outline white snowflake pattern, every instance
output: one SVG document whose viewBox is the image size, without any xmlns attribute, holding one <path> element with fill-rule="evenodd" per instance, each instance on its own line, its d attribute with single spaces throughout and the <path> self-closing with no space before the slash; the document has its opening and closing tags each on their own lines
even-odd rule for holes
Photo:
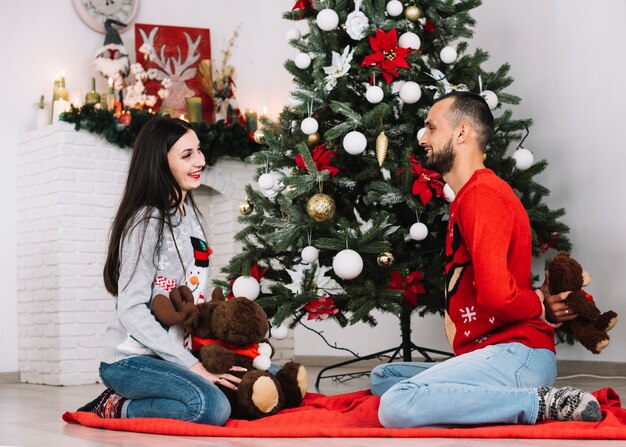
<svg viewBox="0 0 626 447">
<path fill-rule="evenodd" d="M 463 318 L 463 323 L 469 323 L 476 320 L 477 319 L 476 315 L 478 314 L 474 311 L 474 306 L 471 306 L 471 308 L 467 307 L 459 309 Z"/>
<path fill-rule="evenodd" d="M 489 320 L 490 323 L 493 324 L 495 323 L 495 317 L 490 317 Z"/>
<path fill-rule="evenodd" d="M 470 337 L 469 336 L 471 333 L 472 332 L 468 330 L 464 332 L 464 334 L 466 337 Z"/>
</svg>

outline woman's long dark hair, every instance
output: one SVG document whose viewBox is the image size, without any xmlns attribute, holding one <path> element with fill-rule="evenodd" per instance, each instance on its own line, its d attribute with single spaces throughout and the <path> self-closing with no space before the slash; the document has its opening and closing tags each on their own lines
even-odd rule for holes
<svg viewBox="0 0 626 447">
<path fill-rule="evenodd" d="M 107 256 L 103 272 L 104 283 L 107 291 L 114 296 L 118 296 L 118 285 L 120 269 L 121 244 L 130 231 L 141 222 L 144 222 L 144 231 L 150 218 L 155 217 L 155 210 L 158 211 L 159 225 L 157 241 L 160 241 L 166 224 L 171 228 L 171 218 L 177 213 L 183 199 L 183 193 L 169 167 L 168 160 L 168 152 L 175 143 L 192 128 L 187 122 L 176 118 L 158 117 L 147 122 L 139 133 L 134 145 L 126 183 L 122 198 L 111 228 Z M 190 203 L 195 213 L 200 214 L 189 190 L 184 201 Z M 153 260 L 156 254 L 158 243 L 154 248 Z"/>
</svg>

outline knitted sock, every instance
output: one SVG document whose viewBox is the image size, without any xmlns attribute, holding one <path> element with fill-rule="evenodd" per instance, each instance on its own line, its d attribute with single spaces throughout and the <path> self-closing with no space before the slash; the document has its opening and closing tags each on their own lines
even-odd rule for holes
<svg viewBox="0 0 626 447">
<path fill-rule="evenodd" d="M 539 409 L 538 420 L 576 421 L 597 422 L 602 420 L 602 413 L 597 399 L 591 394 L 582 390 L 569 387 L 560 388 L 548 387 L 544 386 L 537 389 L 539 400 Z"/>
<path fill-rule="evenodd" d="M 91 412 L 96 414 L 102 418 L 120 418 L 123 404 L 127 399 L 122 396 L 111 389 L 107 389 L 103 392 L 95 399 L 77 410 L 78 411 Z"/>
</svg>

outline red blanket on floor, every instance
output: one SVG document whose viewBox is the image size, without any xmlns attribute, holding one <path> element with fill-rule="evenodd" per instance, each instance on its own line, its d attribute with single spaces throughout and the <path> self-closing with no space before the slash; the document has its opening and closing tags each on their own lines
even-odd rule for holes
<svg viewBox="0 0 626 447">
<path fill-rule="evenodd" d="M 238 437 L 383 437 L 424 438 L 428 437 L 445 438 L 547 438 L 574 439 L 626 439 L 626 409 L 621 408 L 620 397 L 610 388 L 604 388 L 594 393 L 601 404 L 604 416 L 603 421 L 597 423 L 544 421 L 535 425 L 507 425 L 464 428 L 437 428 L 387 429 L 380 426 L 377 417 L 379 399 L 366 391 L 330 396 L 308 393 L 301 407 L 282 411 L 277 415 L 253 421 L 246 421 L 230 419 L 225 426 L 213 426 L 168 419 L 102 419 L 92 413 L 80 412 L 66 412 L 63 416 L 63 421 L 99 428 L 146 433 L 187 436 Z"/>
</svg>

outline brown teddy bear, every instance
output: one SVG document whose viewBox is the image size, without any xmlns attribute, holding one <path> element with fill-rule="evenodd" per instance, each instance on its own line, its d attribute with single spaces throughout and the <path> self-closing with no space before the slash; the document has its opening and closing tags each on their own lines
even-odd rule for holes
<svg viewBox="0 0 626 447">
<path fill-rule="evenodd" d="M 213 291 L 212 300 L 195 305 L 192 293 L 185 285 L 172 290 L 169 298 L 163 295 L 155 296 L 152 303 L 152 311 L 161 323 L 171 325 L 182 323 L 192 337 L 192 348 L 207 371 L 217 374 L 228 373 L 241 378 L 237 391 L 218 385 L 230 401 L 232 409 L 231 417 L 238 419 L 256 419 L 274 414 L 284 408 L 291 408 L 299 406 L 307 390 L 307 372 L 303 365 L 290 361 L 282 367 L 275 376 L 266 371 L 270 365 L 271 348 L 265 337 L 269 330 L 268 318 L 263 309 L 255 302 L 243 297 L 225 300 L 221 288 L 217 288 Z M 245 372 L 230 371 L 233 366 L 240 366 L 246 368 Z"/>
<path fill-rule="evenodd" d="M 582 288 L 591 282 L 591 277 L 568 252 L 560 252 L 548 265 L 549 291 L 554 295 L 566 291 L 572 291 L 563 302 L 568 305 L 571 312 L 579 316 L 575 319 L 564 323 L 560 328 L 572 334 L 585 348 L 595 354 L 599 354 L 609 343 L 608 331 L 614 327 L 618 319 L 618 315 L 612 311 L 601 313 L 594 303 L 592 296 L 586 293 Z"/>
</svg>

